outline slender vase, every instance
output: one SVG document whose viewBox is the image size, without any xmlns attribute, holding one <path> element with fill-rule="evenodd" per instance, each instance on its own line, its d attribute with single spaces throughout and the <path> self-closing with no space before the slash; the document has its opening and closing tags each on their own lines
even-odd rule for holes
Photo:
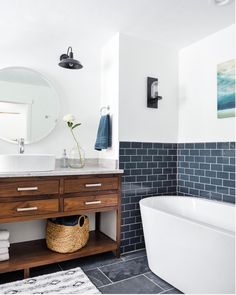
<svg viewBox="0 0 236 295">
<path fill-rule="evenodd" d="M 85 153 L 83 149 L 80 145 L 72 129 L 71 128 L 71 132 L 73 137 L 75 141 L 75 146 L 70 150 L 69 157 L 69 166 L 72 168 L 83 168 L 85 164 Z"/>
</svg>

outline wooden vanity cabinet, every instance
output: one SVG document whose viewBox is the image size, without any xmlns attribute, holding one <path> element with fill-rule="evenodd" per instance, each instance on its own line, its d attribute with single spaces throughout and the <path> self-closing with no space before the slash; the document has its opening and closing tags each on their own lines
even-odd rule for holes
<svg viewBox="0 0 236 295">
<path fill-rule="evenodd" d="M 45 240 L 38 240 L 11 244 L 10 249 L 10 261 L 0 262 L 0 273 L 20 270 L 24 270 L 25 277 L 28 277 L 30 268 L 43 265 L 96 254 L 111 251 L 115 251 L 118 257 L 120 254 L 120 226 L 121 222 L 120 213 L 120 200 L 121 178 L 120 174 L 110 174 L 106 175 L 53 176 L 14 178 L 0 178 L 0 223 L 5 223 L 40 219 L 81 214 L 95 213 L 95 230 L 90 232 L 90 236 L 88 244 L 83 248 L 73 253 L 67 254 L 60 254 L 47 249 Z M 116 239 L 115 241 L 100 231 L 101 212 L 107 211 L 116 211 Z"/>
</svg>

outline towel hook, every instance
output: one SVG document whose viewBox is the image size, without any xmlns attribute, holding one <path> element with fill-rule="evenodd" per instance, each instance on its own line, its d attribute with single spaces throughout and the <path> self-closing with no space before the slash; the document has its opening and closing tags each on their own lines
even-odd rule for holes
<svg viewBox="0 0 236 295">
<path fill-rule="evenodd" d="M 108 104 L 107 106 L 101 107 L 100 110 L 100 115 L 103 115 L 103 112 L 104 110 L 107 111 L 107 115 L 109 113 L 110 107 Z"/>
</svg>

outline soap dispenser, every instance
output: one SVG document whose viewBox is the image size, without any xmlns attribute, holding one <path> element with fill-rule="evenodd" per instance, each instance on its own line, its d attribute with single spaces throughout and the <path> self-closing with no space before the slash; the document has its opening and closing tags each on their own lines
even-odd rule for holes
<svg viewBox="0 0 236 295">
<path fill-rule="evenodd" d="M 63 168 L 68 168 L 69 167 L 69 163 L 66 151 L 66 149 L 63 150 L 62 158 L 60 160 L 60 167 Z"/>
</svg>

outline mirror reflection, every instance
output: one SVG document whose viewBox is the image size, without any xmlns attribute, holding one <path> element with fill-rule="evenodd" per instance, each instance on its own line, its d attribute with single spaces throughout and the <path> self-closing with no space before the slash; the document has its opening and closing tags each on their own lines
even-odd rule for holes
<svg viewBox="0 0 236 295">
<path fill-rule="evenodd" d="M 41 74 L 31 69 L 20 67 L 10 67 L 0 70 L 0 138 L 12 142 L 17 142 L 20 138 L 24 139 L 25 143 L 32 143 L 41 139 L 48 135 L 56 126 L 59 116 L 59 99 L 56 92 L 48 80 L 44 78 Z"/>
</svg>

